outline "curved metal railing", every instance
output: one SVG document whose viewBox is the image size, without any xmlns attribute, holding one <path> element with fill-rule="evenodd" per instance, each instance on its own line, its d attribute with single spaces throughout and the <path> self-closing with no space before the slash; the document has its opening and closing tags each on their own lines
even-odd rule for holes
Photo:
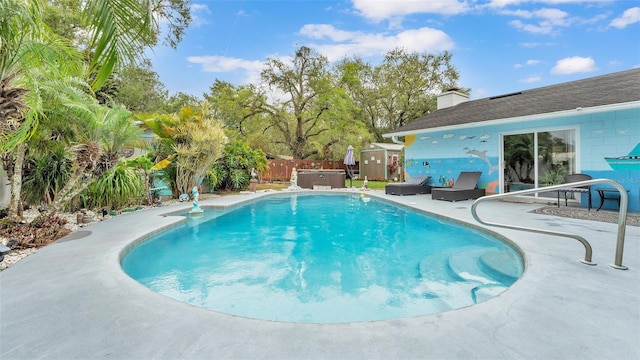
<svg viewBox="0 0 640 360">
<path fill-rule="evenodd" d="M 471 212 L 474 219 L 480 223 L 485 225 L 552 235 L 567 237 L 575 239 L 584 245 L 585 249 L 585 258 L 578 260 L 584 264 L 595 265 L 592 261 L 592 248 L 588 241 L 578 235 L 567 233 L 535 228 L 490 222 L 481 220 L 478 215 L 476 209 L 480 203 L 507 197 L 543 192 L 554 191 L 560 190 L 564 188 L 579 187 L 597 184 L 608 184 L 617 189 L 620 193 L 620 204 L 617 239 L 616 250 L 614 262 L 610 266 L 616 269 L 627 270 L 628 268 L 622 265 L 622 261 L 626 226 L 626 220 L 628 200 L 628 195 L 626 189 L 616 182 L 609 179 L 592 179 L 583 181 L 530 189 L 512 192 L 490 195 L 479 198 L 475 200 L 471 208 Z"/>
</svg>

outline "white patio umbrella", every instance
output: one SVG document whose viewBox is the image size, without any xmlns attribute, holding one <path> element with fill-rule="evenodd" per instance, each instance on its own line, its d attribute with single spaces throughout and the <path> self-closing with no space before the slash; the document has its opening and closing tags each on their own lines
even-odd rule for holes
<svg viewBox="0 0 640 360">
<path fill-rule="evenodd" d="M 353 148 L 350 144 L 347 149 L 347 152 L 344 159 L 344 163 L 347 169 L 349 175 L 350 181 L 350 187 L 352 187 L 353 173 L 353 166 L 355 165 L 354 150 Z"/>
</svg>

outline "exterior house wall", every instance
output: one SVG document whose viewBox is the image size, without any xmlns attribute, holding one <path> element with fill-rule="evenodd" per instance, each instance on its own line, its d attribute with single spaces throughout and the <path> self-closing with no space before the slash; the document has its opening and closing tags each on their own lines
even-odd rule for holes
<svg viewBox="0 0 640 360">
<path fill-rule="evenodd" d="M 405 137 L 405 170 L 407 178 L 427 175 L 432 176 L 432 184 L 437 185 L 453 182 L 461 171 L 482 171 L 478 187 L 487 189 L 488 193 L 504 192 L 500 187 L 500 168 L 501 136 L 505 134 L 566 129 L 576 129 L 577 161 L 577 172 L 589 174 L 594 178 L 609 178 L 619 183 L 629 190 L 629 211 L 640 211 L 640 160 L 624 169 L 613 169 L 604 157 L 617 157 L 627 155 L 640 143 L 640 106 L 628 109 L 585 112 L 576 111 L 533 117 L 529 119 L 514 121 L 491 121 L 469 125 L 452 126 L 444 130 L 433 131 L 424 130 Z M 604 208 L 617 208 L 616 202 L 606 201 Z M 594 191 L 592 195 L 594 204 L 599 205 L 599 196 Z"/>
</svg>

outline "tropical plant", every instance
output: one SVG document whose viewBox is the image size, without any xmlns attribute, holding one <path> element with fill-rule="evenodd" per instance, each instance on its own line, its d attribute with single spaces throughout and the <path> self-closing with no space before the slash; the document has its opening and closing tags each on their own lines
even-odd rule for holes
<svg viewBox="0 0 640 360">
<path fill-rule="evenodd" d="M 28 224 L 18 224 L 15 226 L 4 226 L 0 225 L 0 237 L 11 238 L 17 238 L 18 242 L 16 246 L 19 248 L 31 248 L 44 246 L 72 232 L 65 225 L 68 220 L 55 216 L 49 216 L 41 215 Z"/>
<path fill-rule="evenodd" d="M 42 22 L 41 2 L 34 0 L 19 1 L 1 0 L 0 5 L 0 153 L 2 155 L 3 165 L 10 177 L 11 195 L 8 211 L 8 218 L 13 221 L 21 219 L 22 170 L 27 147 L 24 143 L 33 133 L 44 116 L 44 111 L 48 103 L 48 96 L 58 92 L 50 89 L 65 87 L 64 82 L 69 78 L 82 72 L 80 53 L 64 39 L 53 34 Z"/>
<path fill-rule="evenodd" d="M 147 115 L 140 118 L 148 128 L 152 130 L 157 137 L 157 141 L 154 147 L 154 165 L 151 170 L 162 170 L 164 177 L 168 174 L 176 174 L 171 182 L 175 184 L 174 192 L 179 194 L 190 193 L 193 186 L 199 185 L 204 179 L 211 167 L 219 157 L 227 140 L 221 123 L 212 117 L 209 104 L 203 101 L 198 107 L 184 107 L 178 113 L 172 114 Z"/>
<path fill-rule="evenodd" d="M 56 99 L 57 92 L 42 93 L 42 89 L 66 88 L 66 82 L 84 72 L 84 79 L 90 78 L 93 90 L 99 89 L 109 77 L 116 67 L 129 63 L 139 55 L 144 47 L 156 43 L 158 28 L 154 13 L 162 15 L 166 4 L 152 1 L 92 0 L 79 2 L 83 28 L 90 37 L 85 48 L 89 66 L 83 71 L 82 55 L 71 42 L 53 33 L 43 20 L 42 2 L 37 0 L 14 1 L 2 0 L 0 4 L 0 102 L 0 153 L 11 177 L 11 197 L 7 216 L 14 220 L 20 219 L 20 201 L 22 189 L 22 170 L 26 148 L 25 142 L 31 135 L 45 115 L 45 109 L 55 109 L 57 106 L 47 106 L 49 101 L 65 104 L 63 108 L 74 114 L 77 109 L 63 99 Z M 100 147 L 94 144 L 80 144 L 74 148 L 76 155 L 100 155 L 94 151 Z M 77 165 L 70 179 L 77 180 L 83 175 L 78 173 L 87 169 Z M 67 192 L 57 199 L 68 201 L 75 191 L 68 191 L 65 186 L 62 190 Z M 86 109 L 81 103 L 76 103 L 80 109 Z M 181 12 L 188 15 L 188 8 Z M 172 0 L 168 3 L 175 3 L 181 0 Z M 164 17 L 172 17 L 167 12 Z M 56 200 L 53 205 L 59 205 Z"/>
<path fill-rule="evenodd" d="M 31 205 L 42 204 L 50 205 L 52 203 L 56 193 L 62 188 L 67 181 L 71 173 L 72 164 L 65 146 L 59 142 L 52 142 L 46 152 L 39 152 L 28 157 L 24 168 L 23 177 L 23 200 Z"/>
<path fill-rule="evenodd" d="M 139 173 L 135 167 L 130 167 L 125 159 L 121 158 L 115 166 L 104 173 L 86 188 L 82 192 L 80 196 L 85 207 L 90 208 L 101 208 L 118 209 L 128 205 L 139 203 L 141 199 L 146 198 L 144 182 L 144 177 Z"/>
<path fill-rule="evenodd" d="M 151 180 L 151 172 L 154 164 L 150 158 L 151 153 L 146 153 L 135 158 L 127 161 L 127 166 L 136 169 L 137 172 L 142 175 L 143 179 L 144 189 L 144 194 L 146 194 L 146 198 L 147 204 L 152 204 L 151 193 L 149 187 Z"/>
<path fill-rule="evenodd" d="M 183 109 L 182 115 L 186 120 L 178 129 L 177 140 L 174 146 L 176 169 L 176 182 L 177 188 L 180 193 L 190 193 L 193 186 L 198 185 L 203 181 L 207 172 L 210 168 L 220 156 L 224 145 L 228 140 L 220 123 L 209 117 L 208 109 L 205 102 L 201 107 L 200 111 L 196 112 L 188 108 Z"/>
<path fill-rule="evenodd" d="M 212 171 L 208 173 L 208 180 L 214 189 L 235 190 L 243 189 L 248 186 L 251 176 L 251 168 L 256 169 L 257 172 L 264 172 L 268 171 L 268 162 L 264 154 L 261 150 L 253 150 L 244 142 L 237 141 L 224 147 L 223 154 L 213 167 Z"/>
<path fill-rule="evenodd" d="M 57 193 L 54 201 L 47 212 L 54 213 L 61 209 L 95 180 L 115 165 L 120 157 L 119 153 L 124 147 L 133 146 L 139 143 L 141 130 L 133 124 L 131 114 L 125 109 L 121 107 L 115 108 L 108 108 L 97 106 L 88 106 L 88 110 L 93 110 L 93 116 L 84 123 L 85 131 L 78 143 L 70 147 L 73 162 L 72 173 L 64 187 Z"/>
</svg>

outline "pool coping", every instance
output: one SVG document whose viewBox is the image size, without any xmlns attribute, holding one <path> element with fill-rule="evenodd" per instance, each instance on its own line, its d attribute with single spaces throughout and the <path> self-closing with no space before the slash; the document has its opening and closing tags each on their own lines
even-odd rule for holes
<svg viewBox="0 0 640 360">
<path fill-rule="evenodd" d="M 299 324 L 249 319 L 198 308 L 155 293 L 128 277 L 119 266 L 122 251 L 133 243 L 185 219 L 169 214 L 190 209 L 190 205 L 180 204 L 126 214 L 83 228 L 91 233 L 81 238 L 52 244 L 0 273 L 0 357 L 4 359 L 44 358 L 204 358 L 519 358 L 640 358 L 640 227 L 627 227 L 623 264 L 630 268 L 624 272 L 607 266 L 613 262 L 617 225 L 528 213 L 541 204 L 505 203 L 487 203 L 478 210 L 484 217 L 515 221 L 526 226 L 545 226 L 583 236 L 592 243 L 595 268 L 579 263 L 583 249 L 575 240 L 504 229 L 489 229 L 513 241 L 525 255 L 525 274 L 508 290 L 485 302 L 457 310 L 396 320 L 339 324 Z M 434 200 L 427 195 L 397 197 L 370 190 L 371 195 L 406 206 L 484 227 L 474 223 L 470 213 L 471 201 L 452 203 Z M 253 201 L 264 193 L 220 197 L 200 202 L 202 206 L 232 206 L 239 202 Z"/>
</svg>

